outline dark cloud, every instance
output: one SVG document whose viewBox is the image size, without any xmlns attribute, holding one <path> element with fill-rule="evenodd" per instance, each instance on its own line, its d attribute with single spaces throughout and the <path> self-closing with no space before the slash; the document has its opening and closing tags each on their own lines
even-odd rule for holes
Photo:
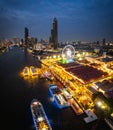
<svg viewBox="0 0 113 130">
<path fill-rule="evenodd" d="M 113 40 L 112 35 L 113 37 L 113 30 L 112 32 L 113 24 L 113 0 L 55 0 L 5 0 L 1 0 L 0 3 L 0 31 L 1 29 L 0 34 L 1 35 L 5 37 L 12 37 L 17 34 L 19 36 L 23 37 L 23 33 L 22 32 L 25 26 L 27 26 L 31 31 L 31 35 L 35 35 L 39 38 L 48 38 L 50 34 L 50 32 L 52 25 L 52 21 L 54 17 L 57 17 L 58 21 L 59 37 L 60 40 L 67 40 L 71 38 L 74 39 L 78 39 L 80 38 L 86 40 L 97 40 L 102 38 L 105 37 L 110 40 Z M 6 33 L 9 32 L 11 33 Z"/>
</svg>

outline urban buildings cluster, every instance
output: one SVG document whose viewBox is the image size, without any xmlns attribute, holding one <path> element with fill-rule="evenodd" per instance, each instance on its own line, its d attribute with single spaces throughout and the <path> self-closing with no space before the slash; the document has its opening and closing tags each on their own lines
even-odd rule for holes
<svg viewBox="0 0 113 130">
<path fill-rule="evenodd" d="M 92 51 L 100 54 L 101 55 L 105 52 L 113 55 L 113 43 L 107 42 L 105 38 L 101 39 L 100 41 L 86 42 L 78 40 L 71 41 L 67 41 L 63 42 L 58 40 L 58 22 L 57 18 L 55 18 L 53 19 L 52 28 L 50 32 L 50 38 L 49 36 L 48 40 L 40 39 L 40 41 L 37 37 L 33 37 L 30 35 L 28 27 L 25 27 L 24 30 L 24 38 L 13 37 L 12 40 L 5 39 L 1 39 L 0 42 L 0 50 L 4 49 L 2 48 L 6 48 L 10 45 L 21 46 L 25 46 L 34 50 L 40 50 L 47 49 L 58 50 L 59 48 L 63 48 L 65 46 L 69 44 L 74 46 L 76 50 Z"/>
</svg>

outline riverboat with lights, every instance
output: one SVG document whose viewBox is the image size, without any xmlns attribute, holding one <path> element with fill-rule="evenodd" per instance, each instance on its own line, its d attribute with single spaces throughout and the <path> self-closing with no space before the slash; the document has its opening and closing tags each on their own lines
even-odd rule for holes
<svg viewBox="0 0 113 130">
<path fill-rule="evenodd" d="M 44 109 L 42 103 L 41 105 L 41 101 L 40 103 L 37 99 L 33 99 L 31 102 L 30 106 L 32 114 L 33 120 L 35 127 L 36 130 L 52 130 L 52 128 L 47 117 Z"/>
<path fill-rule="evenodd" d="M 33 66 L 30 66 L 30 72 L 31 76 L 39 75 L 38 74 L 37 69 Z"/>
<path fill-rule="evenodd" d="M 29 67 L 26 66 L 23 70 L 23 76 L 29 76 Z"/>
</svg>

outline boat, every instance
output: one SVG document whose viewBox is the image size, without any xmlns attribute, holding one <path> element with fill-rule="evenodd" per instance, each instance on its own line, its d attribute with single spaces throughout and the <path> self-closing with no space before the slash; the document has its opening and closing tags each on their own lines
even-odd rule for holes
<svg viewBox="0 0 113 130">
<path fill-rule="evenodd" d="M 29 67 L 26 66 L 23 70 L 23 75 L 25 76 L 29 76 Z"/>
<path fill-rule="evenodd" d="M 44 109 L 42 103 L 37 100 L 38 99 L 33 99 L 31 102 L 30 106 L 33 119 L 34 125 L 36 130 L 52 130 L 52 128 L 47 117 Z"/>
<path fill-rule="evenodd" d="M 40 75 L 41 80 L 43 78 L 44 79 L 48 79 L 49 81 L 53 81 L 54 79 L 53 75 L 49 72 L 45 71 L 47 72 L 42 71 Z"/>
<path fill-rule="evenodd" d="M 44 77 L 51 81 L 53 81 L 54 77 L 53 76 L 49 71 L 45 71 L 44 73 L 43 71 L 43 75 L 46 76 Z"/>
<path fill-rule="evenodd" d="M 30 66 L 29 70 L 30 68 L 30 72 L 31 76 L 39 75 L 38 74 L 37 70 L 34 66 Z"/>
<path fill-rule="evenodd" d="M 62 109 L 60 108 L 65 108 L 70 106 L 70 104 L 65 97 L 59 87 L 55 84 L 50 84 L 49 87 L 49 91 L 54 100 L 54 101 L 58 107 L 58 108 Z"/>
</svg>

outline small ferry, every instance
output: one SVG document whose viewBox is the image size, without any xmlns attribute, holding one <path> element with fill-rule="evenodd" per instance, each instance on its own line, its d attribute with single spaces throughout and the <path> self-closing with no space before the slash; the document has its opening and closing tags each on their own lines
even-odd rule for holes
<svg viewBox="0 0 113 130">
<path fill-rule="evenodd" d="M 47 72 L 42 71 L 40 75 L 40 78 L 47 79 L 50 81 L 53 81 L 54 79 L 53 75 L 49 72 L 45 71 Z"/>
<path fill-rule="evenodd" d="M 42 103 L 41 105 L 41 101 L 40 103 L 37 99 L 33 99 L 31 102 L 30 106 L 31 110 L 34 123 L 35 127 L 36 130 L 52 130 L 52 128 L 47 117 L 44 109 Z"/>
<path fill-rule="evenodd" d="M 29 67 L 26 66 L 23 70 L 23 75 L 25 76 L 29 76 Z"/>
<path fill-rule="evenodd" d="M 58 86 L 54 84 L 50 84 L 49 87 L 49 91 L 54 100 L 54 101 L 58 107 L 58 108 L 62 109 L 60 108 L 65 108 L 70 106 L 70 104 L 66 99 L 62 92 Z"/>
<path fill-rule="evenodd" d="M 44 73 L 43 71 L 43 75 L 45 76 L 45 78 L 51 81 L 53 81 L 54 77 L 53 76 L 49 71 L 45 71 Z"/>
<path fill-rule="evenodd" d="M 30 69 L 30 73 L 32 76 L 37 75 L 38 75 L 37 69 L 33 66 L 29 66 L 31 67 L 28 69 Z"/>
</svg>

